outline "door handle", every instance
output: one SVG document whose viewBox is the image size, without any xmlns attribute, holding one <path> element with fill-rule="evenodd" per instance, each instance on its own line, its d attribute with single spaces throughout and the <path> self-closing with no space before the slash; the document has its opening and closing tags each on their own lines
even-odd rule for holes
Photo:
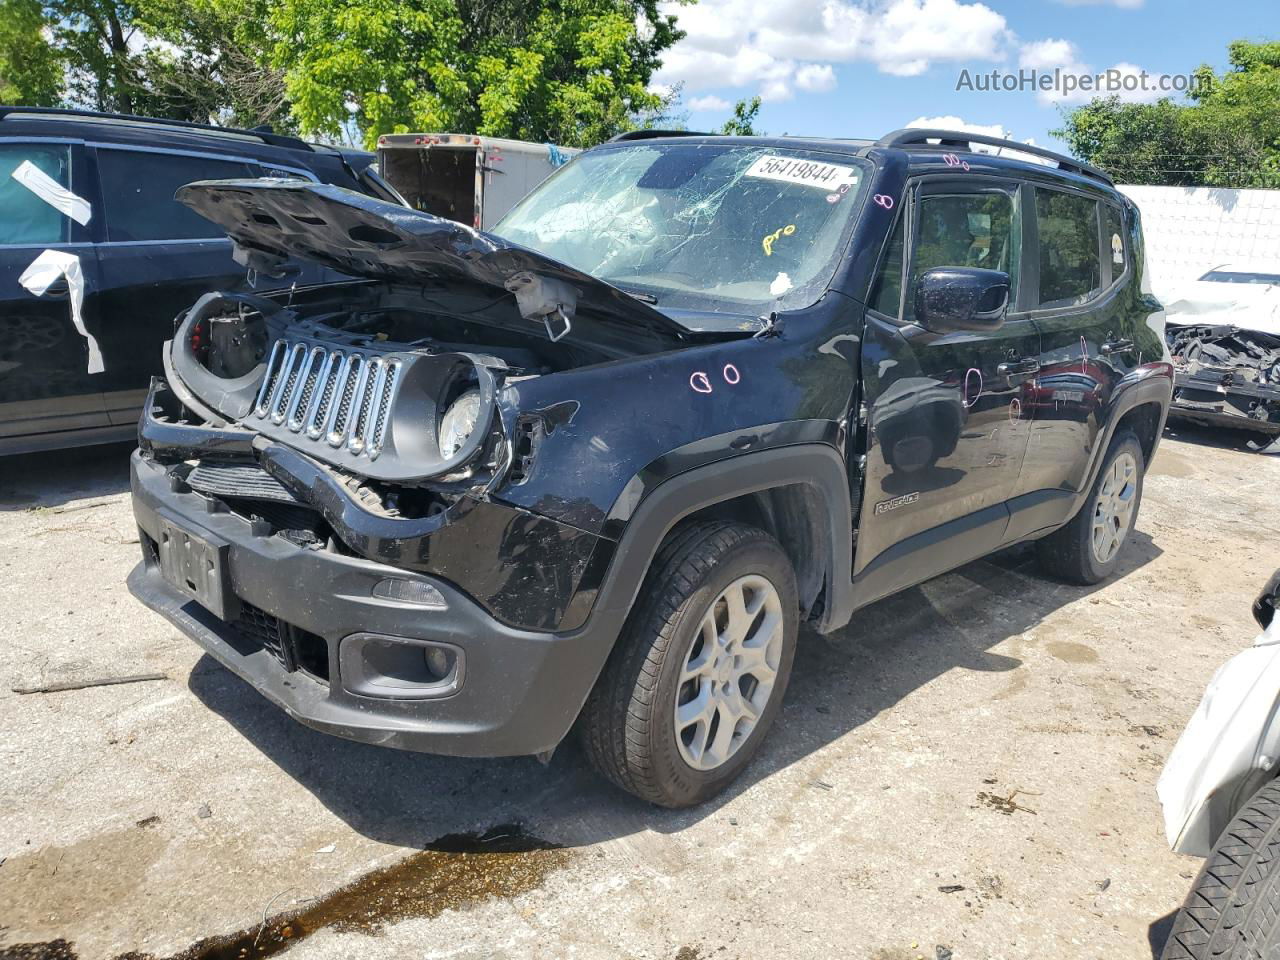
<svg viewBox="0 0 1280 960">
<path fill-rule="evenodd" d="M 1115 339 L 1103 343 L 1100 348 L 1100 352 L 1104 356 L 1115 354 L 1127 353 L 1133 350 L 1134 346 L 1134 341 L 1127 339 Z"/>
<path fill-rule="evenodd" d="M 1037 358 L 1024 358 L 1014 361 L 1000 363 L 996 368 L 997 376 L 1011 376 L 1037 373 L 1042 368 Z"/>
</svg>

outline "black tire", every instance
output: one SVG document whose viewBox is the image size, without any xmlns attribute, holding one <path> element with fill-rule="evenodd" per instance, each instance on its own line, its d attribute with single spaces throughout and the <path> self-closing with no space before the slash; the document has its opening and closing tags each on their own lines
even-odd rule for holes
<svg viewBox="0 0 1280 960">
<path fill-rule="evenodd" d="M 656 805 L 675 808 L 699 804 L 720 792 L 741 773 L 758 749 L 774 719 L 784 695 L 794 656 L 799 614 L 794 572 L 786 555 L 772 536 L 759 529 L 734 522 L 692 522 L 674 530 L 658 551 L 618 641 L 585 705 L 578 726 L 586 754 L 597 771 L 621 788 Z M 740 577 L 761 575 L 773 585 L 782 604 L 782 649 L 773 689 L 752 730 L 721 767 L 703 772 L 687 763 L 677 747 L 674 711 L 680 691 L 679 678 L 706 612 L 721 594 Z"/>
<path fill-rule="evenodd" d="M 1114 572 L 1119 563 L 1123 548 L 1136 525 L 1140 509 L 1146 466 L 1141 444 L 1130 430 L 1121 430 L 1113 438 L 1087 497 L 1075 516 L 1065 525 L 1036 543 L 1037 559 L 1043 571 L 1059 579 L 1081 585 L 1092 585 L 1104 580 Z M 1120 546 L 1107 560 L 1102 561 L 1096 556 L 1091 542 L 1093 522 L 1102 486 L 1120 455 L 1130 455 L 1137 466 L 1132 511 Z"/>
<path fill-rule="evenodd" d="M 1275 956 L 1280 943 L 1280 783 L 1273 781 L 1259 789 L 1221 834 L 1210 857 L 1206 860 L 1174 922 L 1161 956 L 1162 960 L 1254 960 Z"/>
</svg>

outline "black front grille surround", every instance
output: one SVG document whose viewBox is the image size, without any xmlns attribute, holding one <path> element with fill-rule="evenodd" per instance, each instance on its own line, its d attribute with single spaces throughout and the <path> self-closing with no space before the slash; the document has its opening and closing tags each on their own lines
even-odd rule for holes
<svg viewBox="0 0 1280 960">
<path fill-rule="evenodd" d="M 344 448 L 353 456 L 375 461 L 383 451 L 388 423 L 386 416 L 373 416 L 371 412 L 389 410 L 394 401 L 404 359 L 393 355 L 384 356 L 352 348 L 344 349 L 282 338 L 274 343 L 248 424 L 259 425 L 268 422 L 314 441 L 322 440 L 334 449 Z"/>
</svg>

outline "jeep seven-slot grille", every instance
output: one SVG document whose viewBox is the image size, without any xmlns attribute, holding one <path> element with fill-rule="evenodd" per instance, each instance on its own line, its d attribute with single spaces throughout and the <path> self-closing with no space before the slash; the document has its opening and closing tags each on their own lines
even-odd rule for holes
<svg viewBox="0 0 1280 960">
<path fill-rule="evenodd" d="M 323 347 L 279 340 L 273 347 L 251 417 L 287 427 L 292 432 L 323 441 L 336 449 L 345 446 L 352 455 L 376 459 L 384 447 L 390 411 L 399 378 L 401 361 L 351 350 L 330 350 Z"/>
</svg>

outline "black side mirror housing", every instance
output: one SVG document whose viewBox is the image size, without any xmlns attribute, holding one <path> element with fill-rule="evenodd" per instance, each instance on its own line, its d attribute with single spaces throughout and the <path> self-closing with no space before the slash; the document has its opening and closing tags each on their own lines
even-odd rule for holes
<svg viewBox="0 0 1280 960">
<path fill-rule="evenodd" d="M 1280 603 L 1280 570 L 1276 570 L 1252 606 L 1253 615 L 1256 621 L 1263 630 L 1269 627 L 1275 616 L 1277 607 Z"/>
<path fill-rule="evenodd" d="M 1008 307 L 1011 280 L 1007 273 L 980 268 L 960 267 L 938 267 L 925 272 L 917 283 L 914 306 L 916 322 L 931 332 L 946 333 L 961 331 L 989 332 L 998 329 L 1003 325 Z"/>
</svg>

